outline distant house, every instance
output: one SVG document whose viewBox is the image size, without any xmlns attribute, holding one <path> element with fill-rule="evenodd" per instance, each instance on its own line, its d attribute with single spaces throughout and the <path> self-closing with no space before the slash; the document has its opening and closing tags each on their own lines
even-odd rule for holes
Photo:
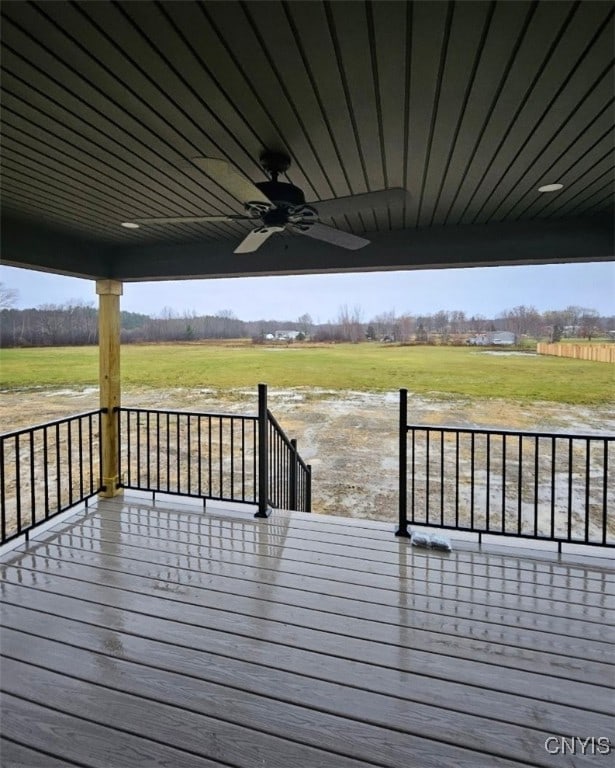
<svg viewBox="0 0 615 768">
<path fill-rule="evenodd" d="M 506 331 L 492 331 L 481 333 L 467 339 L 465 344 L 477 346 L 510 346 L 516 344 L 516 337 L 514 333 Z"/>
<path fill-rule="evenodd" d="M 301 332 L 296 330 L 279 330 L 275 331 L 274 338 L 279 341 L 294 341 L 298 337 Z"/>
</svg>

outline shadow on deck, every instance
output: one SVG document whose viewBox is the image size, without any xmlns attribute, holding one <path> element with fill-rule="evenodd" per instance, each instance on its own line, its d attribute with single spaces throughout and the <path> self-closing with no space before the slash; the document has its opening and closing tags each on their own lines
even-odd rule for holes
<svg viewBox="0 0 615 768">
<path fill-rule="evenodd" d="M 251 512 L 151 500 L 129 497 L 100 501 L 2 556 L 2 766 L 52 767 L 70 765 L 127 768 L 142 766 L 230 766 L 292 768 L 383 766 L 404 768 L 596 765 L 597 754 L 551 754 L 544 746 L 549 737 L 607 737 L 615 748 L 613 724 L 615 572 L 606 560 L 459 543 L 450 555 L 415 549 L 387 524 L 278 511 L 267 521 L 253 520 Z"/>
</svg>

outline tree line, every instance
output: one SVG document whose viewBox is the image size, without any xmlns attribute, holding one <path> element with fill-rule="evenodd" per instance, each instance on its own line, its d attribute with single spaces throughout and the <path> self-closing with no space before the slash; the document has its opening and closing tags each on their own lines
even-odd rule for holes
<svg viewBox="0 0 615 768">
<path fill-rule="evenodd" d="M 222 310 L 214 314 L 178 313 L 166 308 L 156 316 L 125 311 L 121 311 L 121 338 L 123 343 L 166 342 L 185 342 L 209 339 L 229 339 L 248 338 L 257 343 L 266 343 L 273 339 L 292 341 L 307 339 L 324 342 L 384 341 L 402 343 L 464 343 L 468 336 L 493 331 L 510 331 L 519 337 L 556 341 L 565 336 L 591 338 L 604 335 L 615 328 L 615 316 L 602 316 L 593 309 L 572 306 L 565 309 L 539 312 L 534 307 L 520 306 L 503 311 L 496 317 L 488 318 L 459 311 L 440 310 L 431 314 L 396 313 L 389 310 L 366 320 L 360 306 L 349 307 L 345 305 L 340 308 L 336 320 L 316 324 L 308 313 L 293 320 L 242 321 L 229 310 Z M 98 342 L 98 312 L 92 303 L 74 301 L 61 305 L 45 305 L 29 309 L 17 309 L 6 306 L 0 310 L 0 343 L 1 347 L 91 345 Z"/>
</svg>

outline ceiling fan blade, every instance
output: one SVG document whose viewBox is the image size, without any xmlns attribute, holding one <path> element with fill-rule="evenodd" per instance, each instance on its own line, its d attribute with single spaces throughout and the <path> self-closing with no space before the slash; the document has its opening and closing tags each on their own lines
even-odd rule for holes
<svg viewBox="0 0 615 768">
<path fill-rule="evenodd" d="M 129 224 L 139 225 L 143 224 L 147 225 L 152 224 L 178 224 L 189 223 L 212 222 L 219 222 L 241 220 L 252 220 L 253 217 L 245 215 L 219 215 L 205 216 L 183 217 L 168 217 L 152 218 L 134 219 L 129 222 L 125 222 L 124 225 Z"/>
<path fill-rule="evenodd" d="M 234 253 L 250 253 L 255 251 L 270 237 L 277 232 L 283 231 L 284 227 L 272 226 L 270 227 L 259 227 L 251 231 L 234 251 Z"/>
<path fill-rule="evenodd" d="M 402 188 L 391 188 L 383 190 L 310 203 L 318 212 L 319 217 L 324 218 L 342 216 L 346 214 L 369 212 L 374 209 L 386 209 L 392 206 L 401 206 L 410 199 L 409 192 Z"/>
<path fill-rule="evenodd" d="M 369 240 L 344 231 L 340 230 L 318 223 L 314 223 L 309 225 L 304 225 L 294 226 L 293 229 L 301 234 L 320 240 L 351 250 L 356 250 L 370 244 Z"/>
<path fill-rule="evenodd" d="M 197 157 L 191 161 L 231 195 L 243 203 L 254 202 L 261 202 L 270 204 L 270 200 L 250 181 L 233 168 L 224 160 L 215 158 Z"/>
</svg>

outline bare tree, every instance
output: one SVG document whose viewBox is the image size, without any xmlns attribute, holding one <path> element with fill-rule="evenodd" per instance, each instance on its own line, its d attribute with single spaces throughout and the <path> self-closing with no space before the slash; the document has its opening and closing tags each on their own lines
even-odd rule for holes
<svg viewBox="0 0 615 768">
<path fill-rule="evenodd" d="M 464 312 L 460 310 L 455 310 L 450 313 L 450 320 L 451 332 L 457 334 L 462 333 L 466 328 L 466 317 Z"/>
<path fill-rule="evenodd" d="M 579 318 L 580 332 L 581 337 L 591 340 L 593 336 L 597 334 L 600 330 L 599 323 L 599 315 L 595 310 L 589 309 L 583 309 Z"/>
<path fill-rule="evenodd" d="M 409 342 L 415 330 L 415 319 L 409 314 L 403 314 L 397 319 L 396 328 L 396 339 L 401 342 Z"/>
<path fill-rule="evenodd" d="M 312 330 L 313 322 L 311 315 L 309 313 L 305 313 L 298 317 L 297 322 L 299 326 L 301 332 L 306 336 L 310 335 Z"/>
<path fill-rule="evenodd" d="M 375 316 L 370 322 L 374 330 L 375 338 L 382 339 L 388 338 L 392 340 L 396 338 L 396 328 L 397 322 L 394 309 L 389 311 L 381 313 Z"/>
<path fill-rule="evenodd" d="M 541 316 L 534 307 L 521 305 L 504 312 L 502 315 L 506 329 L 512 332 L 517 336 L 525 334 L 536 337 L 540 336 L 540 332 L 543 322 Z"/>
<path fill-rule="evenodd" d="M 13 308 L 17 300 L 18 296 L 18 291 L 15 289 L 8 288 L 4 283 L 0 283 L 0 310 Z"/>
<path fill-rule="evenodd" d="M 343 305 L 339 311 L 338 319 L 343 339 L 347 341 L 358 342 L 364 338 L 364 333 L 362 323 L 362 310 L 360 306 L 356 305 L 350 310 L 347 305 Z"/>
</svg>

